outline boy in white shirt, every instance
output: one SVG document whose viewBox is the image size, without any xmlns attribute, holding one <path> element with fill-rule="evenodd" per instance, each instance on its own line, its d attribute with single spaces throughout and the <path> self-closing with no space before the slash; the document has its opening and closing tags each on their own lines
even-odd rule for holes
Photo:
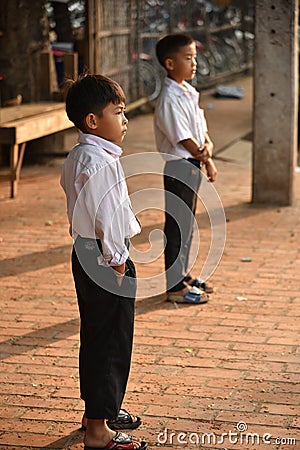
<svg viewBox="0 0 300 450">
<path fill-rule="evenodd" d="M 133 450 L 142 450 L 148 448 L 146 443 L 121 433 L 113 431 L 120 420 L 124 419 L 124 411 L 120 409 L 125 392 L 130 369 L 133 335 L 136 284 L 134 263 L 129 259 L 128 247 L 129 239 L 140 231 L 140 226 L 132 211 L 124 175 L 119 159 L 122 153 L 119 145 L 125 137 L 128 121 L 125 115 L 125 96 L 120 86 L 112 80 L 100 75 L 84 75 L 70 85 L 66 99 L 66 110 L 69 118 L 80 131 L 79 142 L 70 152 L 62 168 L 61 183 L 66 195 L 70 232 L 74 240 L 72 256 L 72 269 L 81 320 L 79 365 L 81 397 L 85 402 L 85 415 L 83 420 L 86 430 L 84 441 L 86 450 L 113 448 Z M 139 418 L 130 415 L 126 411 L 124 428 L 137 428 L 141 422 Z"/>
<path fill-rule="evenodd" d="M 211 182 L 215 181 L 217 172 L 212 156 L 213 144 L 208 134 L 206 122 L 203 111 L 199 106 L 199 92 L 184 80 L 192 80 L 196 73 L 196 45 L 194 40 L 191 36 L 183 34 L 170 34 L 159 40 L 156 45 L 156 53 L 158 60 L 167 72 L 165 83 L 156 104 L 154 116 L 154 125 L 157 148 L 166 161 L 164 172 L 165 204 L 165 225 L 164 230 L 166 239 L 165 260 L 168 300 L 184 303 L 205 303 L 208 299 L 202 289 L 207 293 L 212 292 L 212 287 L 201 280 L 192 278 L 189 273 L 189 267 L 188 263 L 193 230 L 193 226 L 197 200 L 197 193 L 201 180 L 201 165 L 205 165 L 208 178 Z"/>
</svg>

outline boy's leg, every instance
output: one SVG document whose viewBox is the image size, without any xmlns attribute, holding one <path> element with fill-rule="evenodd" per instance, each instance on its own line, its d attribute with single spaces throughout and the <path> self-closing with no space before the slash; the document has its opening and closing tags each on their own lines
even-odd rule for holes
<svg viewBox="0 0 300 450">
<path fill-rule="evenodd" d="M 167 291 L 171 292 L 179 291 L 187 287 L 183 281 L 187 271 L 189 254 L 193 231 L 194 215 L 196 207 L 197 193 L 200 184 L 201 176 L 200 170 L 185 160 L 177 160 L 166 163 L 164 174 L 165 200 L 165 225 L 164 230 L 166 239 L 165 256 L 165 264 L 167 283 Z"/>
<path fill-rule="evenodd" d="M 134 305 L 136 290 L 135 269 L 131 259 L 126 262 L 127 275 L 119 289 L 120 295 L 107 291 L 90 279 L 82 267 L 77 257 L 75 249 L 73 249 L 72 258 L 72 267 L 79 305 L 81 320 L 80 376 L 82 397 L 85 401 L 87 421 L 86 433 L 84 438 L 85 448 L 103 448 L 108 446 L 127 445 L 136 450 L 147 448 L 146 443 L 123 434 L 117 433 L 108 427 L 106 419 L 115 419 L 118 415 L 125 392 L 130 366 L 133 336 Z M 94 276 L 98 269 L 101 278 L 113 275 L 106 285 L 113 281 L 118 287 L 115 276 L 112 270 L 97 266 L 93 275 Z M 122 287 L 127 296 L 122 296 Z M 102 284 L 100 279 L 98 284 Z M 132 293 L 129 297 L 128 292 Z"/>
<path fill-rule="evenodd" d="M 189 258 L 191 247 L 192 240 L 193 236 L 193 223 L 191 226 L 191 230 L 188 241 L 187 242 L 186 248 L 185 263 L 184 273 L 186 277 L 186 275 L 189 271 Z M 195 216 L 197 204 L 197 198 L 198 200 L 197 192 L 200 186 L 201 178 L 200 178 L 197 191 L 195 192 L 194 193 L 193 198 L 189 199 L 192 200 L 190 204 L 193 217 L 193 221 Z"/>
<path fill-rule="evenodd" d="M 131 358 L 133 335 L 135 280 L 132 284 L 132 297 L 126 298 L 107 291 L 90 279 L 78 260 L 75 249 L 73 250 L 72 259 L 72 265 L 81 319 L 81 342 L 79 363 L 80 367 L 80 379 L 81 393 L 86 405 L 86 415 L 88 419 L 115 419 L 120 409 L 125 392 L 129 373 Z M 106 277 L 111 275 L 111 269 L 98 266 L 99 276 Z M 132 266 L 128 263 L 131 276 L 135 276 Z"/>
</svg>

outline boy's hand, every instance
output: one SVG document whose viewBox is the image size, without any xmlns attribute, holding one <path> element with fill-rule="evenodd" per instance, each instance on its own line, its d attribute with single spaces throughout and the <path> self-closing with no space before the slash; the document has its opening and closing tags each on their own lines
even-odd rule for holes
<svg viewBox="0 0 300 450">
<path fill-rule="evenodd" d="M 208 133 L 206 133 L 205 140 L 205 142 L 198 150 L 200 154 L 199 153 L 199 158 L 202 162 L 206 163 L 212 156 L 214 145 L 213 147 L 213 143 L 211 140 L 208 135 Z"/>
<path fill-rule="evenodd" d="M 205 133 L 205 141 L 203 145 L 199 146 L 199 142 L 196 139 L 192 138 L 186 139 L 179 142 L 188 152 L 190 152 L 193 157 L 194 158 L 201 161 L 202 162 L 206 163 L 212 156 L 213 148 L 213 144 L 208 134 L 209 133 Z"/>
<path fill-rule="evenodd" d="M 123 279 L 125 275 L 125 274 L 121 276 L 117 276 L 117 283 L 119 287 L 121 287 L 123 280 Z"/>
<path fill-rule="evenodd" d="M 206 144 L 205 144 L 198 148 L 198 153 L 196 157 L 196 159 L 198 159 L 202 162 L 206 163 L 211 156 L 207 148 L 206 149 Z"/>
<path fill-rule="evenodd" d="M 217 169 L 212 159 L 210 157 L 207 162 L 205 164 L 207 175 L 209 181 L 214 182 L 216 179 L 217 173 Z"/>
<path fill-rule="evenodd" d="M 116 273 L 117 283 L 119 287 L 122 285 L 122 282 L 125 275 L 126 267 L 125 263 L 121 264 L 123 265 L 117 266 L 113 266 L 113 270 L 114 269 Z"/>
</svg>

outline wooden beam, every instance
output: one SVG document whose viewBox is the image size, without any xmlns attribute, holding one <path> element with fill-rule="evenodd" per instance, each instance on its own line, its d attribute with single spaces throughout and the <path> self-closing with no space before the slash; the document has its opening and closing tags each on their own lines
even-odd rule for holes
<svg viewBox="0 0 300 450">
<path fill-rule="evenodd" d="M 72 53 L 66 53 L 63 55 L 64 75 L 66 78 L 77 79 L 78 75 L 78 54 L 79 53 L 76 52 Z"/>
<path fill-rule="evenodd" d="M 51 64 L 50 59 L 51 57 L 50 52 L 46 51 L 42 51 L 40 55 L 40 99 L 43 100 L 49 100 L 52 98 L 51 85 Z"/>
</svg>

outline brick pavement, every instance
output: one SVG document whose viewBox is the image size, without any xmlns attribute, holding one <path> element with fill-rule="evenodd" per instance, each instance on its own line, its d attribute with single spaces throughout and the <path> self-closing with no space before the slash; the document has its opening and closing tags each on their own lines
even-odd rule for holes
<svg viewBox="0 0 300 450">
<path fill-rule="evenodd" d="M 296 173 L 296 198 L 294 206 L 285 208 L 254 206 L 250 204 L 250 142 L 242 140 L 220 153 L 217 161 L 219 174 L 216 186 L 224 205 L 227 221 L 227 236 L 224 254 L 212 280 L 217 289 L 206 306 L 173 305 L 165 302 L 163 293 L 151 297 L 151 292 L 163 287 L 149 281 L 149 293 L 137 301 L 134 355 L 125 406 L 143 417 L 143 425 L 134 435 L 148 439 L 150 449 L 173 448 L 283 450 L 300 449 L 299 416 L 300 406 L 299 373 L 299 289 L 300 175 Z M 62 159 L 58 156 L 42 166 L 27 165 L 23 168 L 19 196 L 14 200 L 8 199 L 8 183 L 0 177 L 0 246 L 1 256 L 0 285 L 1 299 L 0 336 L 1 342 L 0 449 L 81 449 L 83 435 L 79 428 L 83 406 L 79 399 L 77 362 L 78 344 L 78 315 L 69 263 L 71 240 L 68 236 L 63 194 L 58 183 Z M 154 151 L 151 114 L 132 118 L 125 148 L 126 152 Z M 133 244 L 140 251 L 149 250 L 148 233 L 155 228 L 162 229 L 163 214 L 153 208 L 140 213 L 144 231 Z M 202 247 L 195 266 L 200 267 L 210 239 L 210 229 L 204 208 L 200 203 L 197 212 Z M 161 188 L 161 178 L 157 176 L 139 176 L 128 180 L 131 193 L 149 187 Z M 162 272 L 162 257 L 158 256 L 152 264 L 137 264 L 139 277 L 151 277 Z M 245 422 L 255 441 L 254 445 L 238 436 L 220 438 L 223 433 L 235 432 L 237 422 Z M 215 433 L 216 442 L 206 440 L 202 447 L 196 444 L 203 433 Z M 265 432 L 283 441 L 270 444 L 261 442 Z M 153 245 L 161 238 L 152 234 Z M 249 262 L 242 262 L 243 257 L 251 258 Z"/>
</svg>

